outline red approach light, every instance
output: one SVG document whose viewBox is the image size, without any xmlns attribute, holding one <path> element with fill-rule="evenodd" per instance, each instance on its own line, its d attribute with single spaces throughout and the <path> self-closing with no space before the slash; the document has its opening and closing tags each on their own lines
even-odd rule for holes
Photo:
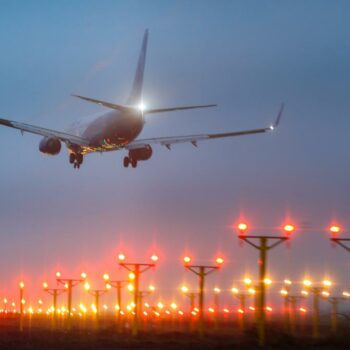
<svg viewBox="0 0 350 350">
<path fill-rule="evenodd" d="M 121 253 L 118 255 L 118 260 L 120 261 L 124 261 L 126 259 L 125 254 Z"/>
<path fill-rule="evenodd" d="M 335 225 L 331 225 L 333 226 L 330 226 L 329 230 L 331 233 L 331 234 L 335 236 L 335 235 L 339 234 L 341 230 L 339 226 Z"/>
<path fill-rule="evenodd" d="M 154 253 L 151 257 L 151 259 L 153 262 L 157 262 L 159 259 L 159 257 L 155 254 Z"/>
<path fill-rule="evenodd" d="M 287 224 L 284 226 L 284 230 L 287 235 L 291 235 L 295 230 L 295 226 L 291 224 Z"/>
<path fill-rule="evenodd" d="M 238 224 L 237 227 L 238 230 L 241 235 L 244 235 L 246 232 L 248 228 L 248 225 L 246 223 L 242 222 Z"/>
<path fill-rule="evenodd" d="M 191 263 L 191 257 L 187 256 L 186 255 L 183 259 L 184 263 L 187 265 Z"/>
<path fill-rule="evenodd" d="M 219 258 L 215 258 L 217 259 L 215 260 L 217 265 L 221 266 L 224 262 L 224 259 L 221 257 L 217 257 Z"/>
</svg>

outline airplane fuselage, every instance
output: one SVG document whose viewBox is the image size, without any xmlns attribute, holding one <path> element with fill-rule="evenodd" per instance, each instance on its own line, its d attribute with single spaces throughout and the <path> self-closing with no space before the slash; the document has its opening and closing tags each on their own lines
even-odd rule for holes
<svg viewBox="0 0 350 350">
<path fill-rule="evenodd" d="M 129 112 L 111 111 L 104 114 L 92 121 L 83 132 L 81 136 L 85 139 L 89 140 L 89 147 L 81 147 L 81 153 L 85 154 L 93 152 L 106 152 L 121 149 L 134 140 L 139 135 L 143 128 L 144 124 L 144 119 L 141 111 Z M 69 147 L 72 151 L 76 151 L 75 146 Z"/>
</svg>

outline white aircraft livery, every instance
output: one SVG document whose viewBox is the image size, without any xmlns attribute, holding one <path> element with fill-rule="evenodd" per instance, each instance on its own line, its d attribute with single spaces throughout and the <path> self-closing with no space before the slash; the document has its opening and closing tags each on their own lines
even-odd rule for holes
<svg viewBox="0 0 350 350">
<path fill-rule="evenodd" d="M 152 145 L 159 144 L 170 149 L 172 144 L 185 143 L 190 143 L 196 147 L 198 141 L 268 132 L 273 130 L 278 126 L 283 110 L 282 104 L 274 124 L 266 128 L 220 133 L 204 134 L 183 136 L 159 137 L 144 139 L 137 138 L 145 125 L 145 116 L 149 114 L 212 107 L 217 105 L 200 105 L 179 107 L 151 109 L 143 108 L 142 103 L 142 90 L 148 38 L 148 29 L 144 35 L 134 80 L 130 95 L 125 104 L 117 104 L 78 95 L 72 95 L 110 110 L 95 119 L 80 131 L 79 136 L 69 132 L 62 132 L 23 123 L 0 118 L 0 125 L 18 129 L 22 132 L 27 132 L 43 136 L 38 148 L 43 154 L 56 155 L 60 152 L 62 143 L 66 144 L 69 154 L 69 161 L 77 170 L 83 162 L 84 155 L 94 152 L 104 152 L 124 149 L 128 151 L 128 155 L 124 157 L 124 167 L 132 166 L 133 168 L 137 167 L 138 162 L 150 159 L 152 155 Z"/>
</svg>

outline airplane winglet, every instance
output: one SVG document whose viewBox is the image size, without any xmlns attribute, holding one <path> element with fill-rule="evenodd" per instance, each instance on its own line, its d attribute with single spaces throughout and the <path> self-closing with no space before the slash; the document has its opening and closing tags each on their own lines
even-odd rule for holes
<svg viewBox="0 0 350 350">
<path fill-rule="evenodd" d="M 277 128 L 279 124 L 283 113 L 284 107 L 284 103 L 282 103 L 278 114 L 275 121 L 270 127 L 271 130 L 273 130 Z"/>
</svg>

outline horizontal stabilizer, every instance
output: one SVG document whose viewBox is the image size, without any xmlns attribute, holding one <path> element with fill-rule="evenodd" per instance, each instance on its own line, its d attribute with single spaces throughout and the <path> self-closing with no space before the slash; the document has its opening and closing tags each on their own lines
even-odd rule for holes
<svg viewBox="0 0 350 350">
<path fill-rule="evenodd" d="M 177 111 L 184 110 L 188 110 L 192 109 L 203 108 L 215 107 L 218 105 L 216 104 L 211 104 L 209 105 L 200 105 L 192 106 L 176 107 L 168 108 L 152 109 L 148 109 L 144 110 L 144 114 L 158 113 L 167 112 Z"/>
<path fill-rule="evenodd" d="M 121 111 L 130 111 L 130 109 L 134 109 L 126 106 L 115 104 L 108 102 L 100 100 L 82 96 L 80 95 L 72 94 L 72 96 L 76 97 L 83 100 L 96 104 L 102 106 L 112 109 L 118 110 Z"/>
</svg>

